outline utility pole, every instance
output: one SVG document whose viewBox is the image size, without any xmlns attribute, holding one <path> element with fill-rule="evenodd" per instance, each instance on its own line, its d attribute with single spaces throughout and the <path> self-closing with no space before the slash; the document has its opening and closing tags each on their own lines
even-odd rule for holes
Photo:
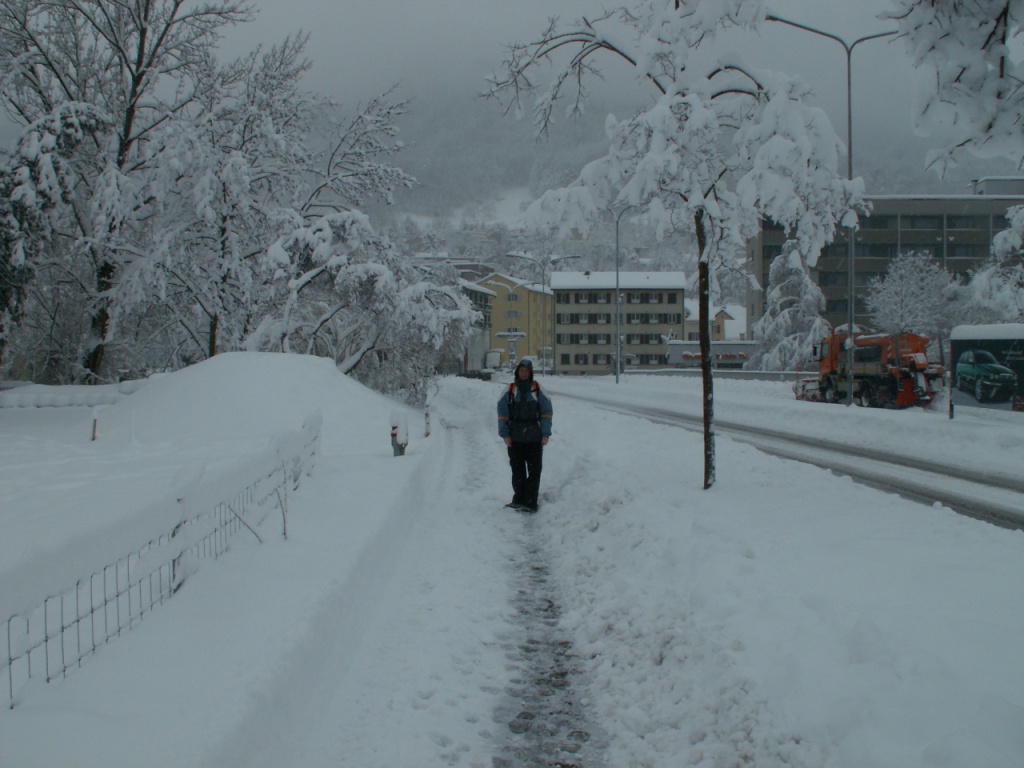
<svg viewBox="0 0 1024 768">
<path fill-rule="evenodd" d="M 767 20 L 784 24 L 825 38 L 839 43 L 845 52 L 846 62 L 847 147 L 847 181 L 853 180 L 852 100 L 852 54 L 855 47 L 863 42 L 897 35 L 898 29 L 864 36 L 849 43 L 837 35 L 800 23 L 769 14 Z M 848 295 L 847 346 L 847 383 L 848 395 L 847 406 L 853 405 L 854 383 L 854 371 L 855 287 L 855 227 L 851 226 L 847 230 L 848 252 Z"/>
</svg>

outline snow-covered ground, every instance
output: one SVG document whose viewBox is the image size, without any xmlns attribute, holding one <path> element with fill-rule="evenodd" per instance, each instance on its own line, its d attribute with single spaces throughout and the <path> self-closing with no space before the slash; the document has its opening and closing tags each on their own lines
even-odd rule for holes
<svg viewBox="0 0 1024 768">
<path fill-rule="evenodd" d="M 0 708 L 0 766 L 351 766 L 355 768 L 509 765 L 510 746 L 543 732 L 543 711 L 524 734 L 509 726 L 510 696 L 524 673 L 519 650 L 531 642 L 519 611 L 526 569 L 548 573 L 561 636 L 570 639 L 579 674 L 573 684 L 590 747 L 562 762 L 612 766 L 764 766 L 1020 768 L 1024 746 L 1024 536 L 863 487 L 811 466 L 778 459 L 719 436 L 717 485 L 701 491 L 702 444 L 697 434 L 600 409 L 570 395 L 598 395 L 695 412 L 701 400 L 696 378 L 542 379 L 555 403 L 555 432 L 545 455 L 541 512 L 527 517 L 503 508 L 510 495 L 507 462 L 494 425 L 500 383 L 446 379 L 432 399 L 430 437 L 423 437 L 423 413 L 407 410 L 412 438 L 405 457 L 392 457 L 388 421 L 396 405 L 350 381 L 322 359 L 239 352 L 154 380 L 115 404 L 98 408 L 0 407 L 0 619 L 27 606 L 49 585 L 101 566 L 142 543 L 134 538 L 161 525 L 159 500 L 191 483 L 216 483 L 259 459 L 273 436 L 298 426 L 318 408 L 323 416 L 322 445 L 314 472 L 289 499 L 288 540 L 274 514 L 261 527 L 262 544 L 243 532 L 221 559 L 204 561 L 176 596 L 55 683 L 33 680 L 17 692 L 14 709 Z M 1024 449 L 1024 416 L 973 409 L 887 412 L 795 402 L 787 384 L 719 380 L 715 388 L 718 416 L 948 459 L 983 470 L 1018 473 Z"/>
</svg>

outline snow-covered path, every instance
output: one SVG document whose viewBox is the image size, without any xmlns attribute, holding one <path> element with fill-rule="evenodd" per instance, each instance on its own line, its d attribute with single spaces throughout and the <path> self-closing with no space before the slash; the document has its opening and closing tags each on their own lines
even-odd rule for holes
<svg viewBox="0 0 1024 768">
<path fill-rule="evenodd" d="M 324 410 L 323 448 L 313 475 L 289 498 L 289 540 L 282 541 L 273 516 L 264 524 L 264 543 L 238 536 L 226 558 L 204 563 L 176 598 L 53 685 L 34 680 L 19 693 L 16 709 L 0 711 L 1 768 L 42 768 L 60 763 L 91 768 L 301 765 L 310 768 L 410 768 L 427 765 L 748 766 L 789 768 L 1017 768 L 1024 752 L 1024 665 L 1016 651 L 1024 634 L 1024 534 L 962 518 L 937 505 L 918 504 L 854 484 L 827 471 L 763 454 L 726 438 L 718 440 L 719 480 L 711 491 L 700 490 L 700 436 L 680 429 L 595 408 L 568 395 L 604 390 L 625 402 L 699 403 L 698 385 L 691 382 L 554 380 L 555 436 L 546 451 L 540 513 L 526 517 L 503 508 L 510 491 L 505 453 L 495 433 L 496 383 L 446 379 L 433 401 L 433 435 L 413 434 L 406 457 L 393 458 L 386 438 L 390 403 L 343 378 L 331 366 L 297 356 L 222 356 L 146 387 L 105 416 L 107 445 L 81 445 L 55 428 L 33 462 L 18 463 L 22 475 L 33 474 L 42 487 L 52 475 L 49 459 L 62 466 L 62 440 L 72 452 L 114 456 L 125 449 L 115 423 L 135 423 L 137 440 L 152 431 L 147 450 L 163 456 L 155 477 L 166 477 L 168 462 L 195 460 L 197 441 L 212 456 L 222 438 L 254 448 L 258 436 Z M 1024 420 L 980 415 L 949 420 L 930 412 L 878 413 L 795 403 L 785 386 L 743 382 L 716 387 L 717 402 L 724 416 L 811 432 L 837 429 L 852 441 L 897 445 L 909 441 L 936 458 L 955 449 L 966 467 L 1009 468 L 1024 451 Z M 0 414 L 1 450 L 32 449 L 31 413 Z M 51 563 L 45 543 L 62 552 L 71 544 L 42 524 L 30 543 L 37 548 L 28 562 Z M 66 489 L 67 510 L 87 515 L 77 500 L 117 493 L 117 483 Z M 22 477 L 19 520 L 32 521 L 32 477 Z M 45 493 L 47 509 L 65 497 Z"/>
<path fill-rule="evenodd" d="M 396 766 L 488 764 L 506 735 L 492 717 L 507 685 L 506 646 L 517 630 L 510 606 L 510 584 L 518 549 L 515 531 L 524 522 L 503 509 L 495 488 L 485 488 L 493 472 L 502 472 L 494 444 L 483 445 L 485 412 L 449 407 L 442 396 L 435 405 L 435 432 L 415 449 L 426 455 L 411 455 L 394 462 L 416 462 L 414 473 L 348 576 L 325 597 L 304 643 L 276 672 L 273 682 L 253 703 L 235 731 L 227 735 L 204 763 L 210 767 L 228 765 Z M 301 517 L 303 508 L 335 504 L 343 512 L 342 466 L 320 465 L 295 514 Z"/>
</svg>

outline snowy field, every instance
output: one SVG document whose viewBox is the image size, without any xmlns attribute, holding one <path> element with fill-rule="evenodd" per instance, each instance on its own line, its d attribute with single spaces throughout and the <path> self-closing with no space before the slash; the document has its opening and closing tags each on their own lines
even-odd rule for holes
<svg viewBox="0 0 1024 768">
<path fill-rule="evenodd" d="M 698 413 L 700 380 L 626 376 L 623 380 L 540 379 L 554 401 L 554 437 L 546 450 L 540 514 L 526 517 L 503 508 L 511 493 L 505 452 L 496 434 L 495 405 L 502 383 L 447 378 L 432 397 L 430 437 L 423 437 L 423 413 L 402 408 L 341 376 L 325 361 L 296 356 L 235 353 L 159 378 L 107 406 L 30 407 L 44 399 L 38 388 L 0 394 L 0 419 L 0 615 L 3 619 L 141 544 L 165 525 L 159 502 L 197 483 L 223 484 L 263 456 L 272 438 L 322 412 L 322 446 L 314 472 L 289 499 L 288 540 L 282 540 L 280 517 L 269 516 L 256 537 L 238 533 L 226 557 L 203 562 L 176 596 L 55 683 L 33 680 L 16 692 L 16 707 L 0 709 L 1 768 L 226 766 L 394 768 L 448 765 L 491 768 L 518 738 L 504 716 L 517 669 L 509 655 L 524 633 L 515 606 L 527 562 L 543 557 L 580 673 L 576 691 L 593 740 L 586 761 L 567 752 L 562 763 L 621 767 L 1020 768 L 1024 754 L 1024 535 L 859 486 L 815 467 L 774 458 L 719 436 L 717 485 L 703 492 L 700 435 L 600 409 L 570 395 L 596 395 Z M 794 402 L 788 384 L 719 380 L 715 386 L 718 417 L 948 460 L 983 470 L 1018 475 L 1024 450 L 1024 414 L 969 409 L 891 412 Z M 388 419 L 397 408 L 409 418 L 411 441 L 405 457 L 392 457 Z"/>
</svg>

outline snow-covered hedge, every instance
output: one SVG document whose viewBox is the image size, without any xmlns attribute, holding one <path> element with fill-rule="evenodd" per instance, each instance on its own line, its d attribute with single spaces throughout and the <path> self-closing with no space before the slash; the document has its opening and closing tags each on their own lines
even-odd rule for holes
<svg viewBox="0 0 1024 768">
<path fill-rule="evenodd" d="M 146 384 L 148 380 L 142 379 L 106 385 L 91 386 L 82 385 L 55 386 L 32 384 L 19 386 L 0 392 L 0 408 L 76 407 L 91 407 L 114 404 Z"/>
</svg>

